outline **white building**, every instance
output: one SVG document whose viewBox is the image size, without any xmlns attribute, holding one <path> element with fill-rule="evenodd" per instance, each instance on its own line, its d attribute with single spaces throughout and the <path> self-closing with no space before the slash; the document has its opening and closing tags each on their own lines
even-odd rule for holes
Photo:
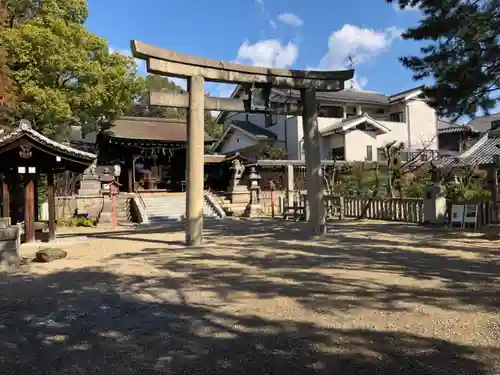
<svg viewBox="0 0 500 375">
<path fill-rule="evenodd" d="M 428 105 L 422 93 L 422 87 L 413 89 L 392 95 L 383 95 L 375 92 L 348 90 L 337 92 L 318 92 L 317 97 L 319 106 L 318 115 L 318 124 L 321 135 L 321 155 L 323 160 L 335 158 L 340 160 L 355 161 L 378 161 L 380 148 L 392 141 L 403 142 L 407 153 L 416 153 L 423 149 L 437 153 L 437 118 L 435 110 Z M 221 112 L 218 117 L 218 121 L 223 122 L 226 131 L 214 147 L 214 151 L 224 154 L 232 153 L 237 151 L 252 157 L 258 157 L 261 143 L 267 143 L 286 149 L 288 160 L 304 159 L 302 116 L 269 115 L 254 113 L 241 113 Z M 271 93 L 271 102 L 292 103 L 301 99 L 298 91 L 273 89 Z M 245 98 L 243 87 L 238 87 L 232 94 L 231 98 Z"/>
</svg>

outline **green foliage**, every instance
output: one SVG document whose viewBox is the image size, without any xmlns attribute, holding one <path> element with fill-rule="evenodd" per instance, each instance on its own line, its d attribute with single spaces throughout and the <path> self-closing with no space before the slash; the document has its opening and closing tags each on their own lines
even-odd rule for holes
<svg viewBox="0 0 500 375">
<path fill-rule="evenodd" d="M 378 172 L 374 169 L 369 169 L 362 163 L 350 163 L 338 168 L 335 174 L 335 181 L 332 185 L 332 190 L 335 195 L 341 195 L 345 197 L 370 197 L 374 195 L 379 195 L 380 183 Z"/>
<path fill-rule="evenodd" d="M 397 2 L 401 7 L 418 6 L 423 12 L 423 16 L 418 26 L 410 28 L 402 35 L 405 40 L 428 41 L 430 43 L 421 49 L 421 56 L 409 56 L 401 58 L 403 65 L 413 71 L 415 80 L 431 78 L 435 81 L 427 90 L 427 94 L 432 100 L 440 115 L 455 118 L 465 115 L 473 116 L 479 108 L 488 113 L 500 99 L 497 92 L 500 88 L 500 48 L 498 35 L 500 34 L 500 5 L 498 0 L 385 0 L 390 3 Z"/>
<path fill-rule="evenodd" d="M 486 176 L 484 172 L 478 170 L 474 167 L 470 167 L 466 168 L 454 169 L 444 180 L 446 195 L 448 199 L 459 201 L 465 201 L 475 199 L 491 199 L 491 192 L 485 189 L 486 184 L 485 179 Z"/>
<path fill-rule="evenodd" d="M 65 219 L 59 221 L 57 225 L 64 227 L 94 227 L 98 224 L 97 223 L 96 221 L 88 218 L 75 217 L 71 218 Z"/>
<path fill-rule="evenodd" d="M 258 152 L 261 156 L 261 159 L 280 160 L 286 159 L 287 157 L 287 153 L 285 148 L 279 147 L 274 146 L 268 143 L 263 143 L 258 146 L 259 149 Z"/>
<path fill-rule="evenodd" d="M 149 93 L 153 91 L 172 92 L 183 92 L 183 89 L 172 82 L 166 77 L 150 75 L 149 76 L 141 78 L 142 84 L 139 97 L 129 109 L 127 114 L 130 116 L 159 118 L 180 119 L 186 119 L 186 110 L 178 108 L 171 108 L 159 106 L 153 106 L 149 104 Z"/>
<path fill-rule="evenodd" d="M 391 171 L 384 167 L 372 168 L 368 169 L 363 164 L 357 163 L 352 163 L 336 170 L 335 177 L 335 183 L 332 185 L 331 194 L 347 197 L 380 198 L 386 198 L 391 197 L 388 193 L 387 183 L 389 174 L 394 176 Z M 446 197 L 448 199 L 459 201 L 464 201 L 476 199 L 481 200 L 491 199 L 491 193 L 486 188 L 485 172 L 472 168 L 453 169 L 441 182 L 444 188 Z M 413 172 L 403 174 L 398 182 L 394 183 L 400 185 L 397 192 L 404 198 L 423 198 L 425 187 L 432 183 L 432 172 L 430 166 L 426 166 Z"/>
<path fill-rule="evenodd" d="M 111 53 L 105 40 L 89 32 L 83 24 L 88 14 L 86 0 L 46 0 L 42 2 L 36 1 L 10 2 L 20 6 L 11 8 L 13 20 L 10 28 L 4 29 L 0 34 L 0 44 L 4 46 L 8 54 L 11 76 L 19 89 L 21 99 L 15 113 L 17 118 L 26 118 L 32 121 L 36 129 L 50 137 L 67 133 L 71 124 L 84 124 L 91 128 L 98 128 L 121 115 L 142 90 L 141 81 L 136 79 L 136 68 L 132 59 L 117 53 Z"/>
<path fill-rule="evenodd" d="M 4 49 L 0 49 L 0 124 L 13 122 L 11 120 L 12 112 L 15 108 L 17 97 L 16 99 L 15 88 L 11 79 L 7 59 L 7 54 Z M 6 28 L 8 17 L 8 13 L 6 8 L 0 4 L 0 33 Z"/>
<path fill-rule="evenodd" d="M 401 182 L 403 195 L 406 198 L 423 198 L 424 194 L 424 190 L 431 182 L 431 173 L 430 168 L 423 168 L 415 172 L 405 175 Z"/>
</svg>

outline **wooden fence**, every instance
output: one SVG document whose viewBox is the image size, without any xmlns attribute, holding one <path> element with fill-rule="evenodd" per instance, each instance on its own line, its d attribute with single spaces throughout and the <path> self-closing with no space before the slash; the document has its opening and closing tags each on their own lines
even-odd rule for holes
<svg viewBox="0 0 500 375">
<path fill-rule="evenodd" d="M 355 198 L 325 197 L 327 214 L 338 217 L 360 217 L 363 212 L 365 212 L 364 218 L 369 219 L 422 223 L 424 219 L 423 216 L 423 200 L 407 198 L 401 199 L 383 199 L 379 198 L 373 199 Z"/>
<path fill-rule="evenodd" d="M 324 195 L 326 213 L 327 217 L 334 218 L 359 218 L 363 212 L 366 219 L 370 219 L 419 223 L 424 223 L 424 208 L 423 199 L 413 198 L 398 198 L 388 199 L 376 198 L 372 199 L 364 198 L 346 198 L 338 196 L 332 196 Z M 477 221 L 476 228 L 480 228 L 493 223 L 494 215 L 494 204 L 490 201 L 467 201 L 463 202 L 451 201 L 447 201 L 447 208 L 446 219 L 442 226 L 448 226 L 451 214 L 451 208 L 453 204 L 464 205 L 477 205 L 478 209 L 477 214 Z M 301 191 L 299 201 L 292 206 L 287 206 L 285 197 L 280 197 L 280 202 L 278 212 L 285 217 L 292 217 L 296 219 L 303 218 L 308 214 L 303 210 L 306 206 L 306 195 Z"/>
</svg>

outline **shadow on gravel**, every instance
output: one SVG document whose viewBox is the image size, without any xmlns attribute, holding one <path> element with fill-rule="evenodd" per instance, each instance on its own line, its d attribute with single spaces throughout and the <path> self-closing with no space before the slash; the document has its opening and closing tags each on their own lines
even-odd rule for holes
<svg viewBox="0 0 500 375">
<path fill-rule="evenodd" d="M 399 333 L 390 333 L 366 330 L 344 330 L 319 328 L 314 325 L 290 321 L 271 321 L 252 316 L 235 316 L 219 312 L 206 306 L 187 304 L 175 280 L 162 279 L 161 289 L 169 289 L 178 296 L 170 302 L 149 302 L 132 296 L 151 285 L 149 279 L 136 277 L 122 279 L 98 269 L 83 269 L 78 271 L 65 271 L 42 277 L 13 276 L 0 278 L 0 366 L 5 374 L 210 374 L 301 374 L 455 374 L 480 375 L 490 373 L 496 353 L 483 349 L 457 345 L 444 341 Z"/>
<path fill-rule="evenodd" d="M 400 242 L 378 237 L 377 233 L 392 234 L 391 224 L 384 229 L 382 225 L 361 225 L 356 232 L 344 232 L 352 225 L 331 226 L 325 241 L 308 241 L 302 224 L 290 223 L 274 226 L 272 221 L 236 221 L 230 225 L 212 226 L 207 232 L 207 238 L 216 242 L 219 249 L 227 249 L 227 252 L 207 249 L 168 249 L 169 255 L 165 256 L 165 249 L 146 248 L 141 251 L 119 254 L 116 259 L 142 259 L 157 268 L 174 272 L 182 272 L 188 275 L 182 283 L 187 287 L 208 290 L 229 301 L 232 292 L 252 292 L 259 298 L 290 297 L 316 311 L 344 310 L 356 307 L 373 307 L 392 311 L 405 309 L 403 302 L 427 304 L 449 309 L 461 310 L 476 307 L 489 311 L 498 312 L 500 301 L 497 297 L 500 290 L 500 260 L 491 248 L 481 247 L 481 241 L 464 242 L 464 247 L 444 245 L 441 236 L 426 230 L 418 237 L 405 237 L 401 228 L 397 236 Z M 417 280 L 414 287 L 402 285 L 388 285 L 356 276 L 356 271 L 376 273 L 383 275 L 392 274 L 396 277 L 410 277 Z M 352 271 L 352 278 L 341 276 L 332 277 L 327 274 L 336 270 L 340 271 L 347 270 Z M 424 282 L 439 281 L 438 285 L 433 288 L 419 286 L 418 280 Z M 476 254 L 475 258 L 457 257 L 456 250 Z M 230 244 L 224 243 L 225 237 L 232 240 Z M 410 225 L 409 234 L 413 231 Z"/>
</svg>

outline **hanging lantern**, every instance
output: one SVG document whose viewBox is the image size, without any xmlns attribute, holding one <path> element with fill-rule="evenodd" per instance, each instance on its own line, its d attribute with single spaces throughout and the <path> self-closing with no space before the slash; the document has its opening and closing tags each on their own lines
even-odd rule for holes
<svg viewBox="0 0 500 375">
<path fill-rule="evenodd" d="M 270 109 L 270 103 L 271 85 L 267 84 L 263 84 L 255 83 L 248 91 L 248 101 L 247 110 L 251 112 L 268 112 Z"/>
</svg>

